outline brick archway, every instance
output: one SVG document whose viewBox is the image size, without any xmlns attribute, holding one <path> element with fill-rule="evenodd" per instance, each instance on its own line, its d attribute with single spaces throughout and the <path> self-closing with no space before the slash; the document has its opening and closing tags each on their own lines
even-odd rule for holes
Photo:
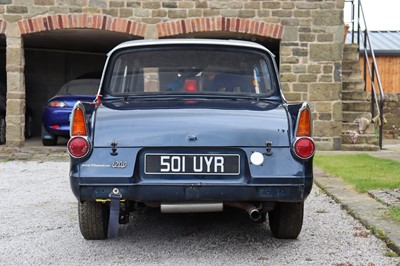
<svg viewBox="0 0 400 266">
<path fill-rule="evenodd" d="M 63 14 L 61 15 L 51 15 L 25 19 L 18 21 L 18 24 L 21 35 L 45 31 L 68 29 L 76 29 L 80 28 L 85 29 L 96 29 L 124 33 L 144 37 L 146 28 L 146 24 L 143 23 L 117 17 L 113 17 L 105 15 L 79 14 Z"/>
<path fill-rule="evenodd" d="M 251 19 L 220 17 L 203 17 L 199 18 L 189 18 L 180 20 L 176 20 L 158 23 L 157 26 L 158 37 L 161 38 L 170 37 L 178 35 L 203 32 L 216 32 L 218 31 L 251 34 L 276 39 L 282 39 L 284 28 L 282 25 L 278 24 L 264 22 Z"/>
<path fill-rule="evenodd" d="M 4 34 L 6 30 L 7 26 L 7 22 L 5 20 L 1 20 L 0 18 L 0 34 Z"/>
</svg>

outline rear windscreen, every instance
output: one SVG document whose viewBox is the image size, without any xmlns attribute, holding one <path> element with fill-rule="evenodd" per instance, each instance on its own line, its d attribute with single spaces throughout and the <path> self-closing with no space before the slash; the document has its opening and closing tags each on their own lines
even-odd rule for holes
<svg viewBox="0 0 400 266">
<path fill-rule="evenodd" d="M 189 47 L 181 46 L 168 47 L 162 48 L 158 47 L 146 48 L 134 48 L 115 54 L 108 69 L 104 88 L 109 95 L 130 95 L 152 93 L 203 93 L 226 94 L 258 94 L 269 95 L 276 94 L 277 88 L 271 58 L 260 52 L 244 48 L 230 48 L 193 46 Z"/>
<path fill-rule="evenodd" d="M 58 95 L 96 95 L 98 91 L 100 82 L 100 79 L 76 79 L 78 80 L 73 80 L 63 85 L 63 86 L 57 94 Z"/>
</svg>

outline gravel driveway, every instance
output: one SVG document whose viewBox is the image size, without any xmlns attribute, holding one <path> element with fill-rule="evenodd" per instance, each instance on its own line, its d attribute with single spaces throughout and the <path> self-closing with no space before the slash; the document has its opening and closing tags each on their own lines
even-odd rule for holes
<svg viewBox="0 0 400 266">
<path fill-rule="evenodd" d="M 70 190 L 68 178 L 68 162 L 32 162 L 11 161 L 0 163 L 0 194 L 2 198 L 0 205 L 0 265 L 47 265 L 51 264 L 62 265 L 187 265 L 379 265 L 399 265 L 400 258 L 391 258 L 384 255 L 388 252 L 384 243 L 374 237 L 359 223 L 346 213 L 334 202 L 316 187 L 306 202 L 305 215 L 303 230 L 297 240 L 279 240 L 272 238 L 268 225 L 253 223 L 241 210 L 231 210 L 223 213 L 205 214 L 160 214 L 157 210 L 147 209 L 134 213 L 129 224 L 120 226 L 119 237 L 113 240 L 99 241 L 85 241 L 79 231 L 77 216 L 77 202 Z"/>
</svg>

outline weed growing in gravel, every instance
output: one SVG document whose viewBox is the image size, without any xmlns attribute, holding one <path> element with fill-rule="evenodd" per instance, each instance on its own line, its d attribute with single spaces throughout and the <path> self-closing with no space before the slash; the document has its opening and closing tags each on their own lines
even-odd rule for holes
<svg viewBox="0 0 400 266">
<path fill-rule="evenodd" d="M 388 211 L 388 214 L 390 218 L 398 222 L 400 222 L 400 206 L 392 206 L 394 207 L 390 207 Z"/>
<path fill-rule="evenodd" d="M 391 250 L 387 250 L 387 253 L 386 251 L 385 256 L 390 257 L 399 257 L 399 255 L 395 252 Z"/>
<path fill-rule="evenodd" d="M 316 166 L 319 167 L 328 173 L 335 176 L 340 177 L 346 182 L 354 186 L 355 189 L 359 192 L 366 192 L 373 189 L 391 189 L 400 188 L 400 162 L 386 159 L 372 157 L 366 154 L 353 154 L 349 155 L 316 155 L 314 161 Z"/>
</svg>

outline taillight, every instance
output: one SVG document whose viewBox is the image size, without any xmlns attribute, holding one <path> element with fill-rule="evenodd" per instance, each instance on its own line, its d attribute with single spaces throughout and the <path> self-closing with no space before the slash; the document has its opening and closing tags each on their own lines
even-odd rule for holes
<svg viewBox="0 0 400 266">
<path fill-rule="evenodd" d="M 47 104 L 47 105 L 51 107 L 59 107 L 61 108 L 68 107 L 68 106 L 65 102 L 61 101 L 52 101 Z"/>
<path fill-rule="evenodd" d="M 72 137 L 69 141 L 67 145 L 69 154 L 73 157 L 76 158 L 80 158 L 86 155 L 89 151 L 90 145 L 88 141 L 85 137 Z"/>
<path fill-rule="evenodd" d="M 87 136 L 87 131 L 85 117 L 83 106 L 76 106 L 73 111 L 73 113 L 71 123 L 71 128 L 70 132 L 71 136 Z"/>
<path fill-rule="evenodd" d="M 297 121 L 295 135 L 295 140 L 293 144 L 293 148 L 295 155 L 301 159 L 307 159 L 311 158 L 314 154 L 315 150 L 315 143 L 311 137 L 312 133 L 312 124 L 311 113 L 308 105 L 305 102 L 301 108 L 300 108 Z"/>
<path fill-rule="evenodd" d="M 298 120 L 296 135 L 298 137 L 302 136 L 306 136 L 310 137 L 311 135 L 311 117 L 310 110 L 307 108 L 305 108 L 300 111 L 300 112 Z"/>
<path fill-rule="evenodd" d="M 196 80 L 188 79 L 186 81 L 185 79 L 184 87 L 185 91 L 192 92 L 194 92 L 198 90 L 197 86 L 197 82 Z"/>
<path fill-rule="evenodd" d="M 312 139 L 307 137 L 302 137 L 296 139 L 293 146 L 295 155 L 302 159 L 307 159 L 313 156 L 313 155 L 315 151 L 315 145 Z"/>
<path fill-rule="evenodd" d="M 70 155 L 75 158 L 79 158 L 83 157 L 88 154 L 90 148 L 90 144 L 87 137 L 88 133 L 86 125 L 85 111 L 84 107 L 82 103 L 78 101 L 75 105 L 72 114 L 70 133 L 71 137 L 67 144 L 67 148 Z"/>
</svg>

